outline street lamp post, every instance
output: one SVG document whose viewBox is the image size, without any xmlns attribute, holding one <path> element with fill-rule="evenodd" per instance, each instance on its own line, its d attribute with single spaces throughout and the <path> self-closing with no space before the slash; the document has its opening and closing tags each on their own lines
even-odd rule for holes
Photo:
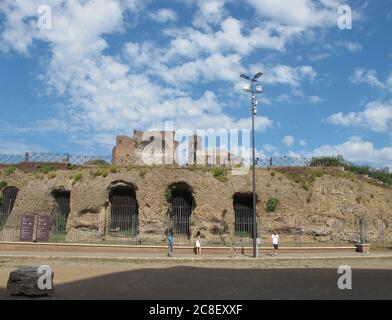
<svg viewBox="0 0 392 320">
<path fill-rule="evenodd" d="M 250 86 L 244 87 L 244 91 L 251 93 L 251 103 L 252 125 L 252 158 L 253 192 L 253 223 L 252 227 L 253 245 L 253 257 L 256 258 L 258 257 L 257 229 L 256 214 L 256 183 L 255 166 L 256 162 L 255 157 L 255 140 L 254 119 L 257 112 L 257 106 L 258 102 L 256 98 L 256 94 L 262 93 L 262 86 L 256 86 L 257 79 L 263 75 L 260 71 L 252 78 L 245 74 L 241 74 L 241 78 L 245 79 L 250 81 Z"/>
</svg>

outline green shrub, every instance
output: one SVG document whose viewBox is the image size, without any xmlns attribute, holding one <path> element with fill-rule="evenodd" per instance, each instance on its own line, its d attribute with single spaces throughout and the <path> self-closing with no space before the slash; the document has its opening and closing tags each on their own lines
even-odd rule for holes
<svg viewBox="0 0 392 320">
<path fill-rule="evenodd" d="M 36 173 L 40 173 L 47 174 L 50 172 L 53 172 L 57 170 L 53 167 L 55 166 L 48 165 L 44 165 L 44 166 L 37 167 L 35 171 Z"/>
<path fill-rule="evenodd" d="M 12 166 L 10 166 L 8 167 L 3 170 L 5 176 L 8 176 L 14 174 L 16 170 L 16 167 Z"/>
<path fill-rule="evenodd" d="M 277 198 L 273 197 L 272 197 L 270 198 L 269 198 L 266 204 L 266 211 L 269 212 L 275 212 L 277 208 L 280 203 L 280 202 Z"/>
<path fill-rule="evenodd" d="M 215 178 L 221 182 L 223 182 L 227 181 L 227 168 L 223 167 L 216 167 L 211 170 L 212 174 Z"/>
<path fill-rule="evenodd" d="M 91 172 L 91 175 L 94 177 L 102 176 L 104 177 L 108 176 L 109 172 L 107 168 L 108 167 L 99 167 L 97 168 Z"/>
<path fill-rule="evenodd" d="M 166 187 L 164 193 L 165 198 L 167 201 L 168 202 L 172 201 L 171 200 L 171 189 L 168 187 Z"/>
<path fill-rule="evenodd" d="M 143 178 L 147 173 L 147 169 L 143 168 L 139 170 L 139 176 Z"/>
<path fill-rule="evenodd" d="M 85 162 L 84 161 L 84 165 L 88 165 L 101 166 L 107 166 L 110 164 L 107 161 L 99 159 L 95 160 L 89 160 Z"/>
<path fill-rule="evenodd" d="M 48 178 L 51 179 L 55 178 L 57 176 L 56 172 L 49 172 L 48 174 Z"/>
<path fill-rule="evenodd" d="M 313 167 L 341 167 L 345 165 L 345 162 L 342 156 L 332 157 L 325 156 L 323 157 L 314 157 L 311 159 L 310 166 Z"/>
<path fill-rule="evenodd" d="M 67 169 L 70 170 L 76 170 L 77 169 L 77 165 L 73 164 L 67 164 Z"/>
<path fill-rule="evenodd" d="M 73 184 L 74 184 L 81 180 L 82 178 L 82 174 L 83 173 L 80 172 L 76 173 L 73 177 Z"/>
<path fill-rule="evenodd" d="M 368 166 L 359 166 L 350 164 L 346 164 L 344 168 L 347 172 L 350 172 L 357 175 L 366 175 L 377 180 L 381 181 L 386 184 L 391 185 L 392 185 L 392 174 L 385 170 L 376 170 L 372 169 Z"/>
<path fill-rule="evenodd" d="M 118 173 L 120 170 L 120 168 L 115 165 L 110 165 L 110 172 L 113 173 Z"/>
<path fill-rule="evenodd" d="M 0 182 L 0 191 L 5 188 L 6 188 L 8 184 L 7 183 L 7 182 L 3 180 L 1 181 Z"/>
</svg>

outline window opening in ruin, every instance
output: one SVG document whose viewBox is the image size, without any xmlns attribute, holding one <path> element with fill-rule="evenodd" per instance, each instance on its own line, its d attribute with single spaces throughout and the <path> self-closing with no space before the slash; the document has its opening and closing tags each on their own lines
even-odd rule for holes
<svg viewBox="0 0 392 320">
<path fill-rule="evenodd" d="M 130 187 L 117 187 L 112 190 L 109 197 L 111 204 L 110 234 L 113 236 L 127 236 L 132 237 L 138 235 L 138 203 L 136 198 L 136 194 L 134 188 Z"/>
<path fill-rule="evenodd" d="M 52 230 L 52 234 L 65 234 L 67 221 L 70 211 L 70 191 L 60 190 L 56 190 L 51 193 L 56 203 L 54 215 L 53 217 Z"/>
<path fill-rule="evenodd" d="M 235 235 L 242 238 L 252 238 L 253 230 L 253 216 L 252 212 L 253 206 L 253 199 L 252 194 L 235 194 L 233 198 L 233 204 L 235 216 Z"/>
<path fill-rule="evenodd" d="M 170 216 L 172 223 L 174 233 L 178 236 L 185 236 L 188 240 L 190 237 L 190 219 L 194 204 L 194 200 L 191 192 L 186 186 L 178 185 L 174 185 L 171 189 L 171 201 Z"/>
<path fill-rule="evenodd" d="M 15 187 L 6 187 L 2 192 L 2 193 L 0 201 L 0 229 L 4 226 L 6 222 L 8 217 L 12 211 L 13 208 L 16 200 L 17 194 L 19 190 Z"/>
</svg>

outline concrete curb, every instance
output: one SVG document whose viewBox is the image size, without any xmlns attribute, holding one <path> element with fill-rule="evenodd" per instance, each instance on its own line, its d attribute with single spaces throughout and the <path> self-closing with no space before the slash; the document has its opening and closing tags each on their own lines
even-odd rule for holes
<svg viewBox="0 0 392 320">
<path fill-rule="evenodd" d="M 374 255 L 370 256 L 366 255 L 350 256 L 344 257 L 338 256 L 293 257 L 265 257 L 254 259 L 251 257 L 217 257 L 211 258 L 165 257 L 132 257 L 122 256 L 118 257 L 98 256 L 60 256 L 52 255 L 48 256 L 42 255 L 0 255 L 0 260 L 19 260 L 58 261 L 101 262 L 139 262 L 166 263 L 170 262 L 181 263 L 187 263 L 191 262 L 195 263 L 238 262 L 264 263 L 277 262 L 281 263 L 288 262 L 297 262 L 305 265 L 307 261 L 312 262 L 341 261 L 361 261 L 384 260 L 390 260 L 392 263 L 392 255 Z"/>
</svg>

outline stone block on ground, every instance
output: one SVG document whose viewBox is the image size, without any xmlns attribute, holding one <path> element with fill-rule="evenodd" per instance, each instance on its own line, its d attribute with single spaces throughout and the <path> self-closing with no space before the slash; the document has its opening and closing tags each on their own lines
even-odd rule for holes
<svg viewBox="0 0 392 320">
<path fill-rule="evenodd" d="M 43 276 L 43 273 L 38 273 L 38 267 L 30 266 L 23 266 L 15 270 L 10 273 L 7 285 L 7 292 L 11 295 L 39 296 L 50 295 L 54 293 L 54 287 L 53 282 L 54 272 L 51 273 L 51 289 L 44 288 L 40 289 L 38 285 L 38 281 L 41 276 Z"/>
</svg>

